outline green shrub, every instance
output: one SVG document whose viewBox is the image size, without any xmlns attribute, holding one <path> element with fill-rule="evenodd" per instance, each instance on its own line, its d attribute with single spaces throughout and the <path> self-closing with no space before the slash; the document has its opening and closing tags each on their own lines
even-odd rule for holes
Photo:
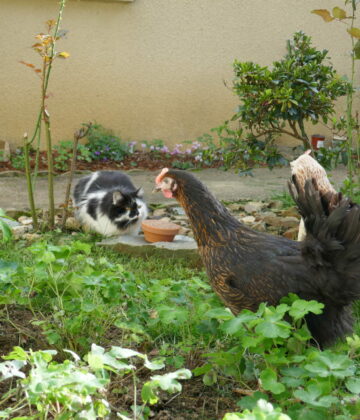
<svg viewBox="0 0 360 420">
<path fill-rule="evenodd" d="M 104 160 L 102 161 L 110 160 L 121 161 L 129 152 L 129 148 L 128 144 L 122 142 L 120 138 L 114 135 L 113 135 L 111 131 L 106 129 L 99 124 L 93 124 L 90 129 L 87 136 L 88 141 L 87 146 L 90 152 L 92 160 Z"/>
<path fill-rule="evenodd" d="M 309 141 L 304 126 L 304 121 L 310 121 L 314 124 L 321 120 L 326 123 L 328 118 L 334 111 L 334 103 L 337 98 L 346 94 L 350 88 L 348 82 L 342 80 L 329 62 L 326 50 L 320 51 L 311 45 L 311 38 L 300 31 L 294 34 L 293 38 L 287 43 L 287 54 L 279 61 L 273 63 L 272 69 L 252 62 L 234 62 L 234 69 L 235 77 L 233 87 L 241 102 L 234 119 L 239 119 L 242 124 L 258 137 L 269 133 L 276 134 L 287 134 L 303 142 L 305 148 L 309 148 Z"/>
</svg>

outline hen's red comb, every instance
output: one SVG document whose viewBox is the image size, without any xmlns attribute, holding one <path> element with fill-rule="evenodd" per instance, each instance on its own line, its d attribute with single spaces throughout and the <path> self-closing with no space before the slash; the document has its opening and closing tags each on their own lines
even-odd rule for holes
<svg viewBox="0 0 360 420">
<path fill-rule="evenodd" d="M 158 176 L 156 177 L 155 182 L 157 184 L 161 183 L 166 174 L 169 170 L 168 168 L 163 168 Z"/>
</svg>

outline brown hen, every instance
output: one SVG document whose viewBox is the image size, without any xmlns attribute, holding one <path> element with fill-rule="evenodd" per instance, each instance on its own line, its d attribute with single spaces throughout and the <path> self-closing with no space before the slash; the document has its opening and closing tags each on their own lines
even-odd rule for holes
<svg viewBox="0 0 360 420">
<path fill-rule="evenodd" d="M 233 217 L 228 211 L 193 174 L 185 171 L 165 168 L 156 179 L 157 189 L 162 191 L 167 198 L 175 197 L 185 211 L 190 221 L 196 242 L 213 289 L 235 315 L 244 308 L 256 311 L 261 301 L 275 306 L 283 296 L 294 293 L 303 299 L 321 301 L 325 306 L 321 315 L 309 314 L 306 318 L 308 326 L 315 340 L 322 346 L 329 345 L 352 330 L 351 302 L 360 298 L 360 207 L 347 199 L 343 199 L 340 194 L 331 198 L 331 209 L 327 197 L 320 194 L 312 180 L 306 181 L 304 189 L 297 188 L 296 178 L 291 190 L 304 219 L 308 238 L 302 243 L 252 230 Z"/>
</svg>

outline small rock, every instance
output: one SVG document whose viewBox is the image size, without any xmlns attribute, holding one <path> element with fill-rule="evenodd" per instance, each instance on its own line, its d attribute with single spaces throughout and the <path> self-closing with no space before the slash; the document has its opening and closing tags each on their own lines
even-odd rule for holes
<svg viewBox="0 0 360 420">
<path fill-rule="evenodd" d="M 261 220 L 256 222 L 252 225 L 252 227 L 253 229 L 259 232 L 266 232 L 266 224 L 262 221 Z"/>
<path fill-rule="evenodd" d="M 230 211 L 238 211 L 242 209 L 243 209 L 243 205 L 242 207 L 239 203 L 231 203 L 226 206 Z"/>
<path fill-rule="evenodd" d="M 176 222 L 181 222 L 188 221 L 188 217 L 185 215 L 178 215 L 180 216 L 176 216 L 171 219 L 178 221 Z"/>
<path fill-rule="evenodd" d="M 260 202 L 249 202 L 245 204 L 244 209 L 246 213 L 250 214 L 261 211 L 261 210 L 264 206 L 264 203 Z"/>
<path fill-rule="evenodd" d="M 33 221 L 31 217 L 24 216 L 22 216 L 18 218 L 18 221 L 23 225 L 30 225 L 34 222 Z"/>
<path fill-rule="evenodd" d="M 273 227 L 282 227 L 286 229 L 293 228 L 291 227 L 296 227 L 299 225 L 299 221 L 297 218 L 293 217 L 279 217 L 275 216 L 273 217 L 269 216 L 264 218 L 263 217 L 264 222 L 269 225 Z"/>
<path fill-rule="evenodd" d="M 296 207 L 292 207 L 287 209 L 286 209 L 282 211 L 281 212 L 280 214 L 285 217 L 295 217 L 300 218 L 299 212 L 298 211 Z"/>
<path fill-rule="evenodd" d="M 76 230 L 80 229 L 81 225 L 79 221 L 74 217 L 68 217 L 66 220 L 65 225 L 66 229 L 72 230 Z"/>
<path fill-rule="evenodd" d="M 22 238 L 30 242 L 34 241 L 40 238 L 42 236 L 36 233 L 24 233 L 22 236 Z"/>
<path fill-rule="evenodd" d="M 12 228 L 17 227 L 22 225 L 16 221 L 8 219 L 9 218 L 4 217 L 0 217 L 0 220 L 7 224 L 10 228 Z"/>
<path fill-rule="evenodd" d="M 282 209 L 283 205 L 283 202 L 279 200 L 274 200 L 270 202 L 269 201 L 268 208 L 269 208 L 277 210 Z"/>
<path fill-rule="evenodd" d="M 21 225 L 19 226 L 13 227 L 12 230 L 13 234 L 16 239 L 21 238 L 25 233 L 29 232 L 32 228 L 32 226 L 30 225 Z"/>
<path fill-rule="evenodd" d="M 181 226 L 178 234 L 181 235 L 187 236 L 186 235 L 190 232 L 190 229 L 186 227 L 182 226 Z"/>
<path fill-rule="evenodd" d="M 240 221 L 245 224 L 247 225 L 251 225 L 255 223 L 256 220 L 254 216 L 246 216 L 241 218 L 240 217 Z"/>
<path fill-rule="evenodd" d="M 289 229 L 283 233 L 283 236 L 289 239 L 296 240 L 298 235 L 298 228 L 294 227 Z"/>
<path fill-rule="evenodd" d="M 294 228 L 298 229 L 299 224 L 299 220 L 297 217 L 293 217 L 289 216 L 290 217 L 285 217 L 281 218 L 281 226 L 282 226 L 289 229 L 294 227 Z"/>
<path fill-rule="evenodd" d="M 172 209 L 171 207 L 171 212 L 172 212 L 177 215 L 180 215 L 181 216 L 186 214 L 184 209 L 181 207 L 173 207 Z"/>
<path fill-rule="evenodd" d="M 159 209 L 155 209 L 152 214 L 155 217 L 162 217 L 166 215 L 167 213 L 167 209 L 165 208 L 161 208 Z"/>
</svg>

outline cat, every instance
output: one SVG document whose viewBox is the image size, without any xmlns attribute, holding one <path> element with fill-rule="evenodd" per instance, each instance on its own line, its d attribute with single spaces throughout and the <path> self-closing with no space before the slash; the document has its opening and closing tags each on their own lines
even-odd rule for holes
<svg viewBox="0 0 360 420">
<path fill-rule="evenodd" d="M 97 171 L 79 180 L 74 189 L 73 194 L 73 203 L 75 207 L 75 216 L 78 221 L 88 229 L 98 232 L 104 236 L 123 235 L 130 235 L 134 236 L 138 234 L 141 226 L 141 222 L 147 218 L 148 212 L 146 204 L 143 198 L 143 188 L 136 189 L 131 180 L 127 175 L 119 171 Z"/>
</svg>

